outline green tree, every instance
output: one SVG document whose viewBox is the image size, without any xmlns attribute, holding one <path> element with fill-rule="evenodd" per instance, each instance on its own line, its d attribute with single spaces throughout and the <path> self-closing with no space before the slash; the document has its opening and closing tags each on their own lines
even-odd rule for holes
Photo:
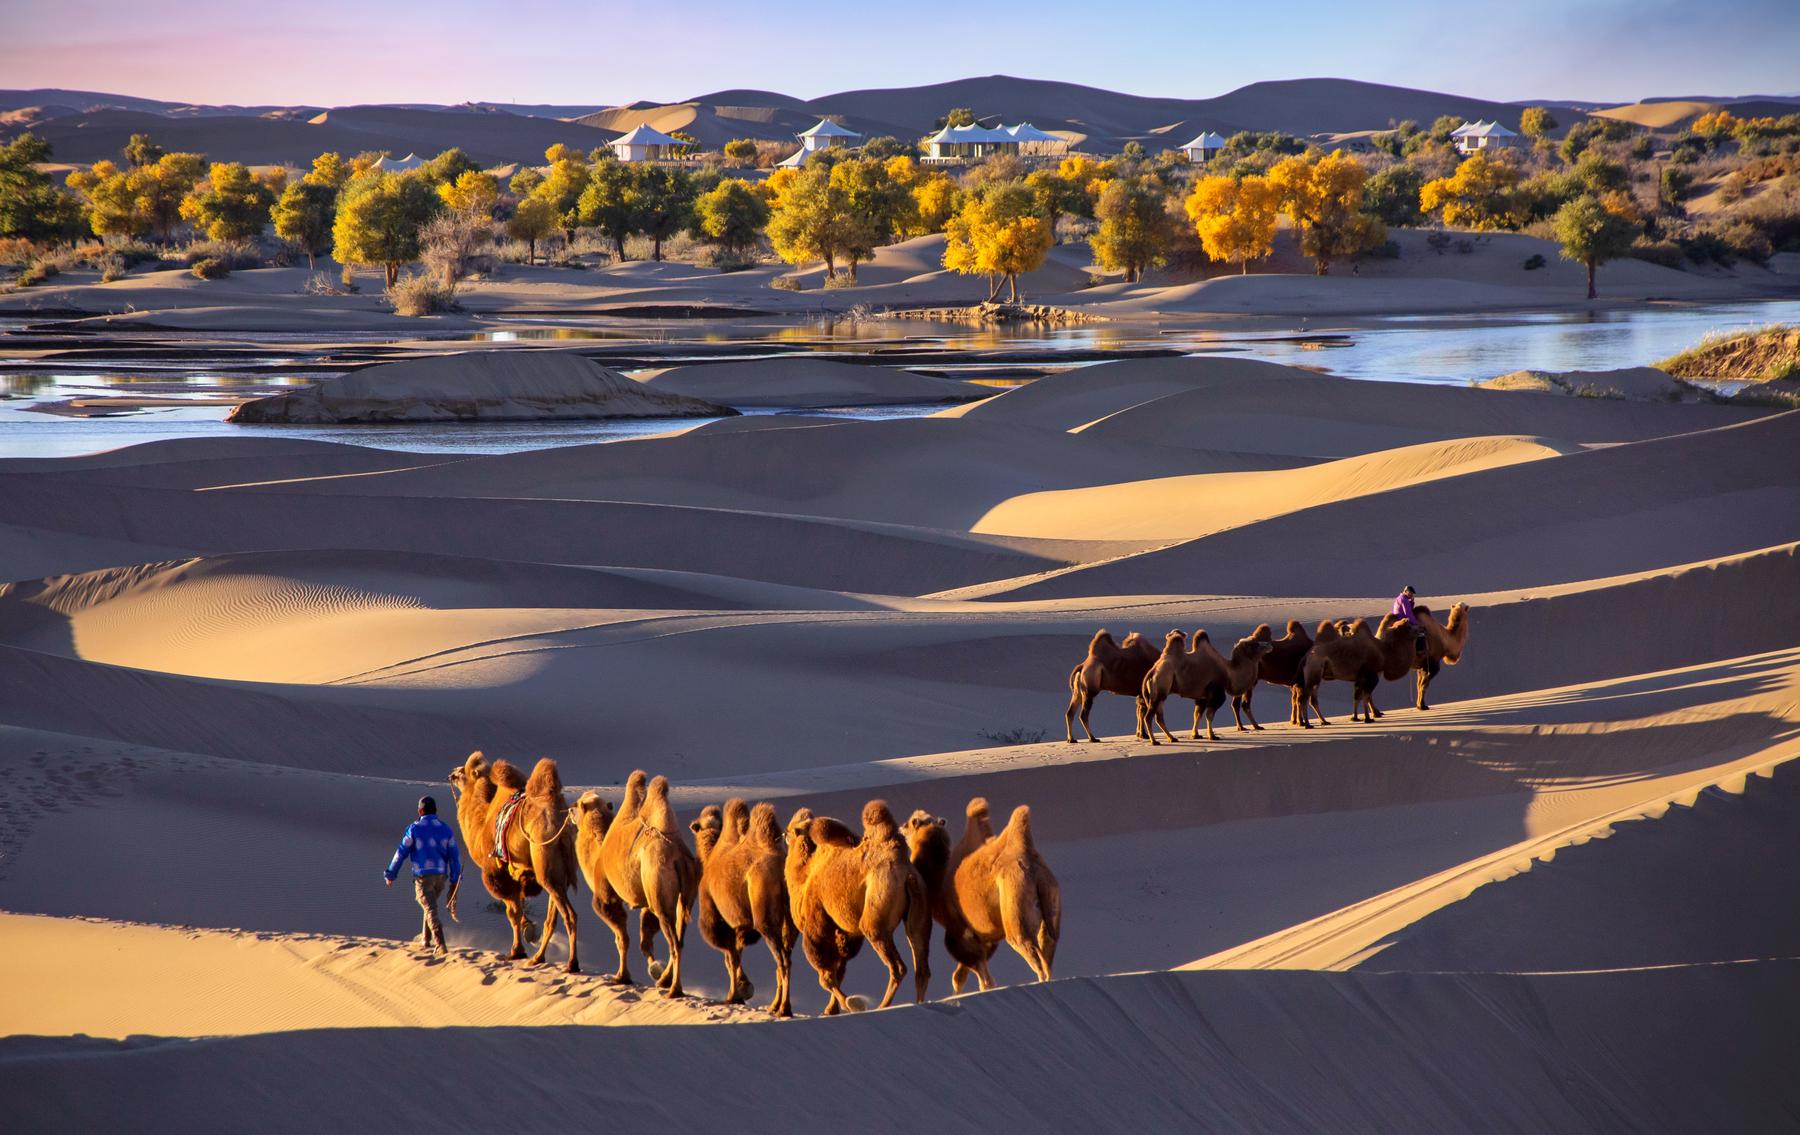
<svg viewBox="0 0 1800 1135">
<path fill-rule="evenodd" d="M 1636 227 L 1627 219 L 1610 210 L 1596 196 L 1585 194 L 1562 206 L 1553 219 L 1554 231 L 1561 245 L 1561 254 L 1565 258 L 1585 265 L 1587 270 L 1587 299 L 1596 298 L 1595 276 L 1598 265 L 1629 255 L 1636 236 Z"/>
<path fill-rule="evenodd" d="M 466 155 L 461 149 L 454 147 L 441 152 L 429 160 L 412 173 L 428 182 L 434 187 L 441 185 L 453 184 L 465 173 L 480 171 L 480 166 Z"/>
<path fill-rule="evenodd" d="M 1559 124 L 1547 108 L 1539 106 L 1533 106 L 1522 109 L 1520 117 L 1520 133 L 1536 141 L 1544 140 Z"/>
<path fill-rule="evenodd" d="M 1024 178 L 1024 186 L 1032 192 L 1038 210 L 1047 220 L 1053 234 L 1060 218 L 1064 215 L 1079 215 L 1089 208 L 1089 199 L 1083 187 L 1053 169 L 1037 169 Z"/>
<path fill-rule="evenodd" d="M 975 124 L 976 119 L 972 108 L 963 107 L 952 109 L 936 122 L 938 127 L 961 127 Z"/>
<path fill-rule="evenodd" d="M 1694 175 L 1679 166 L 1671 165 L 1663 168 L 1659 183 L 1659 199 L 1667 210 L 1677 211 L 1690 194 Z"/>
<path fill-rule="evenodd" d="M 148 231 L 149 225 L 139 208 L 139 201 L 130 184 L 130 173 L 107 159 L 94 163 L 91 169 L 72 171 L 65 182 L 85 200 L 91 229 L 99 237 L 134 237 Z"/>
<path fill-rule="evenodd" d="M 992 183 L 968 197 L 946 228 L 945 267 L 963 274 L 983 274 L 989 279 L 988 303 L 997 299 L 1002 280 L 1010 287 L 1010 302 L 1019 301 L 1018 276 L 1042 266 L 1053 240 L 1050 222 L 1040 209 L 1034 192 L 1020 181 Z"/>
<path fill-rule="evenodd" d="M 182 199 L 179 209 L 181 218 L 215 241 L 247 240 L 258 236 L 268 222 L 275 197 L 270 188 L 241 163 L 213 163 L 210 168 L 207 179 Z"/>
<path fill-rule="evenodd" d="M 745 167 L 754 163 L 757 152 L 757 146 L 754 140 L 741 138 L 732 140 L 726 143 L 723 149 L 724 156 L 738 167 Z"/>
<path fill-rule="evenodd" d="M 137 168 L 153 164 L 162 158 L 166 152 L 161 146 L 155 144 L 147 134 L 132 134 L 123 151 L 128 168 Z"/>
<path fill-rule="evenodd" d="M 1139 282 L 1145 269 L 1163 264 L 1172 235 L 1172 225 L 1160 187 L 1147 178 L 1130 177 L 1112 180 L 1101 193 L 1094 209 L 1099 226 L 1089 240 L 1098 263 L 1107 270 L 1125 270 L 1128 282 Z"/>
<path fill-rule="evenodd" d="M 696 194 L 693 179 L 684 169 L 654 163 L 638 164 L 633 174 L 632 195 L 636 229 L 650 239 L 653 245 L 653 260 L 661 262 L 663 242 L 692 225 Z"/>
<path fill-rule="evenodd" d="M 532 167 L 523 167 L 516 172 L 508 182 L 508 187 L 511 193 L 521 198 L 529 197 L 545 180 L 544 175 Z"/>
<path fill-rule="evenodd" d="M 726 179 L 696 201 L 695 212 L 698 229 L 705 239 L 730 253 L 740 254 L 754 246 L 770 215 L 769 207 L 747 182 L 739 179 Z"/>
<path fill-rule="evenodd" d="M 316 257 L 328 251 L 331 246 L 338 193 L 329 185 L 304 178 L 298 182 L 289 184 L 271 209 L 271 216 L 276 234 L 303 250 L 308 260 L 309 271 L 316 267 Z"/>
<path fill-rule="evenodd" d="M 625 260 L 625 239 L 637 231 L 637 207 L 634 177 L 630 167 L 620 162 L 601 162 L 594 167 L 578 198 L 575 215 L 578 224 L 598 229 L 604 237 L 612 241 L 618 259 Z M 564 216 L 557 197 L 547 180 L 532 196 L 550 202 L 560 219 Z"/>
<path fill-rule="evenodd" d="M 165 153 L 153 163 L 130 170 L 126 176 L 126 187 L 135 201 L 136 211 L 165 244 L 169 241 L 184 200 L 207 171 L 203 155 L 188 153 Z"/>
<path fill-rule="evenodd" d="M 506 222 L 505 231 L 511 239 L 525 241 L 528 245 L 528 263 L 535 262 L 535 244 L 558 229 L 560 219 L 552 203 L 543 197 L 529 196 L 518 203 L 511 218 Z"/>
<path fill-rule="evenodd" d="M 464 171 L 454 182 L 440 184 L 435 188 L 440 198 L 448 208 L 454 211 L 491 218 L 499 199 L 499 187 L 497 179 L 491 175 L 475 170 Z"/>
<path fill-rule="evenodd" d="M 339 203 L 333 226 L 334 258 L 341 264 L 383 265 L 386 285 L 391 288 L 396 283 L 399 265 L 416 260 L 420 253 L 420 231 L 442 206 L 430 183 L 419 177 L 385 172 L 353 180 Z"/>
<path fill-rule="evenodd" d="M 1370 176 L 1363 186 L 1363 208 L 1376 216 L 1386 224 L 1394 226 L 1416 226 L 1424 219 L 1420 209 L 1420 191 L 1425 181 L 1424 174 L 1407 162 L 1397 162 Z"/>
<path fill-rule="evenodd" d="M 838 214 L 838 250 L 847 264 L 852 284 L 856 281 L 858 263 L 872 258 L 875 249 L 894 240 L 913 206 L 906 188 L 892 177 L 883 161 L 861 157 L 843 160 L 832 167 L 829 178 L 831 206 Z"/>
<path fill-rule="evenodd" d="M 48 242 L 75 238 L 84 226 L 81 204 L 76 198 L 58 188 L 49 176 L 36 167 L 51 156 L 50 145 L 28 132 L 8 143 L 0 144 L 0 237 L 20 238 L 34 242 Z"/>
<path fill-rule="evenodd" d="M 310 171 L 302 178 L 303 182 L 328 188 L 334 193 L 341 190 L 350 179 L 353 171 L 351 166 L 338 152 L 326 152 L 316 156 L 312 163 Z"/>
<path fill-rule="evenodd" d="M 910 157 L 917 152 L 914 146 L 903 143 L 896 137 L 889 135 L 882 135 L 867 139 L 858 150 L 858 156 L 867 159 L 883 161 L 902 156 Z"/>
<path fill-rule="evenodd" d="M 533 190 L 534 195 L 543 196 L 555 206 L 566 240 L 573 244 L 575 229 L 581 224 L 579 204 L 593 172 L 581 159 L 578 152 L 561 145 L 551 147 L 550 152 L 565 151 L 574 155 L 553 159 L 543 182 Z M 606 163 L 599 163 L 594 170 L 605 168 Z"/>
</svg>

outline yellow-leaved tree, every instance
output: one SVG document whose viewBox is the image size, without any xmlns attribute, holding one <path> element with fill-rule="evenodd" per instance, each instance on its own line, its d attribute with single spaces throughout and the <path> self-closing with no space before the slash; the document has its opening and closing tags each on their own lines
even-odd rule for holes
<svg viewBox="0 0 1800 1135">
<path fill-rule="evenodd" d="M 1247 274 L 1249 261 L 1267 257 L 1272 250 L 1279 212 L 1277 194 L 1263 177 L 1253 176 L 1237 179 L 1225 176 L 1207 176 L 1199 179 L 1185 202 L 1185 209 L 1208 257 L 1215 261 L 1240 264 L 1240 274 Z"/>
<path fill-rule="evenodd" d="M 456 212 L 491 217 L 498 203 L 500 193 L 498 180 L 493 176 L 483 172 L 471 170 L 462 172 L 455 181 L 438 185 L 436 191 L 446 206 Z"/>
<path fill-rule="evenodd" d="M 1491 159 L 1485 152 L 1478 151 L 1461 162 L 1452 176 L 1426 181 L 1420 191 L 1421 213 L 1440 213 L 1445 224 L 1454 227 L 1478 229 L 1497 229 L 1516 226 L 1518 207 L 1514 191 L 1520 179 L 1519 171 L 1508 161 Z"/>
<path fill-rule="evenodd" d="M 997 299 L 1002 281 L 1010 288 L 1010 302 L 1019 302 L 1018 275 L 1040 268 L 1053 242 L 1049 220 L 1040 212 L 1032 191 L 1020 182 L 996 182 L 969 196 L 948 223 L 944 267 L 963 274 L 988 276 L 989 285 L 988 303 Z"/>
<path fill-rule="evenodd" d="M 1302 252 L 1314 258 L 1317 274 L 1327 275 L 1331 260 L 1367 251 L 1385 240 L 1385 226 L 1373 215 L 1362 211 L 1363 187 L 1369 173 L 1359 161 L 1335 151 L 1322 157 L 1291 156 L 1275 164 L 1267 175 L 1267 183 L 1275 191 L 1281 211 L 1287 214 L 1301 233 Z"/>
</svg>

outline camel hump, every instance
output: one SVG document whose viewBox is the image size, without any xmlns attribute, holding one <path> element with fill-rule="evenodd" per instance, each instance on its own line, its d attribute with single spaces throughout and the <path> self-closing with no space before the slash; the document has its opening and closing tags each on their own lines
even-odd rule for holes
<svg viewBox="0 0 1800 1135">
<path fill-rule="evenodd" d="M 808 833 L 813 842 L 820 845 L 831 844 L 843 847 L 853 847 L 859 842 L 857 836 L 845 825 L 836 819 L 828 817 L 819 817 L 812 820 Z"/>
<path fill-rule="evenodd" d="M 1414 610 L 1415 615 L 1428 615 L 1432 613 L 1431 608 L 1424 605 L 1415 605 Z"/>
<path fill-rule="evenodd" d="M 491 764 L 489 772 L 490 778 L 501 787 L 515 791 L 525 790 L 527 779 L 522 771 L 505 759 L 497 759 Z"/>
<path fill-rule="evenodd" d="M 750 807 L 742 798 L 735 797 L 728 800 L 724 806 L 723 813 L 724 828 L 739 834 L 746 830 L 749 821 Z"/>
<path fill-rule="evenodd" d="M 564 788 L 557 763 L 553 758 L 540 758 L 534 768 L 526 785 L 526 794 L 532 798 L 551 797 L 560 802 L 563 797 Z"/>
<path fill-rule="evenodd" d="M 986 798 L 978 796 L 971 799 L 968 804 L 965 811 L 966 817 L 970 819 L 988 817 L 990 809 Z"/>
<path fill-rule="evenodd" d="M 1204 628 L 1195 630 L 1191 640 L 1196 644 L 1211 642 L 1209 634 Z"/>
<path fill-rule="evenodd" d="M 1290 618 L 1286 625 L 1286 633 L 1291 636 L 1299 636 L 1305 634 L 1304 626 L 1298 619 Z"/>
<path fill-rule="evenodd" d="M 669 782 L 665 776 L 659 774 L 650 780 L 647 791 L 647 800 L 660 797 L 666 799 L 669 787 Z"/>
<path fill-rule="evenodd" d="M 1031 827 L 1030 806 L 1021 804 L 1015 808 L 1001 837 L 1013 841 L 1020 849 L 1030 850 L 1034 849 Z"/>
<path fill-rule="evenodd" d="M 1115 641 L 1109 630 L 1105 628 L 1101 628 L 1095 633 L 1090 642 L 1090 653 L 1103 645 L 1108 646 L 1116 645 Z"/>
<path fill-rule="evenodd" d="M 898 824 L 888 804 L 883 800 L 870 800 L 863 809 L 861 818 L 865 835 L 897 835 Z"/>
<path fill-rule="evenodd" d="M 1253 640 L 1260 641 L 1272 641 L 1273 637 L 1272 627 L 1267 623 L 1262 623 L 1257 626 L 1248 637 Z"/>
<path fill-rule="evenodd" d="M 772 803 L 762 802 L 755 805 L 750 811 L 747 838 L 756 845 L 769 851 L 778 852 L 783 851 L 783 838 L 775 807 Z"/>
</svg>

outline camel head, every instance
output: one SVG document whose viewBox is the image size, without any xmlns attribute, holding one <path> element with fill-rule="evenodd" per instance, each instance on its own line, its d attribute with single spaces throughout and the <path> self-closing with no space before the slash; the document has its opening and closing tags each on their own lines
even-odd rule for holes
<svg viewBox="0 0 1800 1135">
<path fill-rule="evenodd" d="M 885 800 L 870 800 L 865 806 L 861 816 L 864 838 L 898 838 L 898 824 L 891 810 Z"/>
<path fill-rule="evenodd" d="M 724 821 L 720 808 L 716 805 L 707 805 L 689 826 L 695 837 L 696 850 L 704 863 L 717 843 L 724 826 Z"/>
<path fill-rule="evenodd" d="M 1236 664 L 1258 661 L 1273 649 L 1273 643 L 1266 637 L 1258 638 L 1253 635 L 1238 641 L 1234 646 L 1231 661 Z M 1265 625 L 1259 628 L 1266 636 L 1270 629 Z"/>
<path fill-rule="evenodd" d="M 609 827 L 615 811 L 608 801 L 597 792 L 590 790 L 581 795 L 575 804 L 576 821 L 579 826 L 603 836 Z"/>
<path fill-rule="evenodd" d="M 802 806 L 793 814 L 786 828 L 786 838 L 790 845 L 810 840 L 810 830 L 816 814 L 809 808 Z"/>
<path fill-rule="evenodd" d="M 903 834 L 915 863 L 919 858 L 922 850 L 933 844 L 941 844 L 947 851 L 948 843 L 944 818 L 933 815 L 921 809 L 915 811 L 903 826 Z"/>
</svg>

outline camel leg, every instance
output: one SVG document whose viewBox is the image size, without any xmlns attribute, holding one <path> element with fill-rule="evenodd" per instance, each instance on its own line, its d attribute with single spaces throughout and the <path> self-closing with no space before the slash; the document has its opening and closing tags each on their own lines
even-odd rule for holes
<svg viewBox="0 0 1800 1135">
<path fill-rule="evenodd" d="M 1430 660 L 1426 666 L 1418 669 L 1416 681 L 1416 707 L 1422 711 L 1431 709 L 1426 697 L 1429 686 L 1441 668 L 1441 663 L 1435 660 Z"/>
<path fill-rule="evenodd" d="M 1253 711 L 1253 691 L 1241 695 L 1234 703 L 1234 716 L 1237 709 L 1238 704 L 1241 703 L 1243 714 L 1248 720 L 1253 731 L 1263 731 L 1264 727 L 1260 725 Z M 1240 730 L 1242 726 L 1241 720 L 1239 724 Z"/>
<path fill-rule="evenodd" d="M 1207 698 L 1205 717 L 1207 732 L 1207 740 L 1216 742 L 1217 738 L 1214 728 L 1214 718 L 1218 709 L 1223 705 L 1224 695 L 1220 694 L 1215 694 Z"/>
<path fill-rule="evenodd" d="M 1243 719 L 1243 695 L 1234 695 L 1229 699 L 1233 712 L 1236 731 L 1242 732 L 1247 731 Z"/>
<path fill-rule="evenodd" d="M 1098 738 L 1091 729 L 1090 720 L 1091 710 L 1096 699 L 1096 695 L 1089 693 L 1084 693 L 1079 713 L 1079 719 L 1089 742 L 1093 743 L 1097 742 Z"/>
<path fill-rule="evenodd" d="M 891 926 L 885 930 L 871 920 L 866 922 L 861 928 L 863 934 L 888 970 L 888 983 L 878 1007 L 885 1009 L 890 1005 L 907 970 L 893 940 Z"/>
<path fill-rule="evenodd" d="M 628 968 L 629 934 L 628 912 L 623 902 L 615 898 L 603 903 L 599 895 L 595 895 L 593 901 L 594 911 L 613 933 L 619 958 L 618 972 L 604 979 L 608 983 L 630 983 L 632 979 Z"/>
<path fill-rule="evenodd" d="M 1155 728 L 1160 727 L 1171 745 L 1178 743 L 1169 730 L 1163 715 L 1163 702 L 1159 701 L 1148 706 L 1147 713 L 1151 723 L 1150 738 L 1153 745 L 1158 744 L 1155 738 Z"/>
<path fill-rule="evenodd" d="M 561 912 L 552 891 L 547 890 L 546 913 L 539 945 L 526 964 L 532 968 L 542 963 L 545 957 L 554 932 L 558 917 Z"/>
<path fill-rule="evenodd" d="M 792 1016 L 790 995 L 792 939 L 784 927 L 779 933 L 764 933 L 763 937 L 774 960 L 776 972 L 776 990 L 768 1009 L 771 1014 L 783 1018 Z"/>
<path fill-rule="evenodd" d="M 514 960 L 525 957 L 526 925 L 527 918 L 524 908 L 524 900 L 522 894 L 503 900 L 508 920 L 512 930 L 512 944 L 507 959 Z"/>
<path fill-rule="evenodd" d="M 722 951 L 727 971 L 729 988 L 726 1000 L 728 1004 L 742 1004 L 747 998 L 744 994 L 744 976 L 742 968 L 743 935 L 737 932 L 730 947 Z"/>
<path fill-rule="evenodd" d="M 538 950 L 531 963 L 536 965 L 542 962 L 552 939 L 555 922 L 560 918 L 569 942 L 569 959 L 566 972 L 579 973 L 577 925 L 577 913 L 567 894 L 553 887 L 546 888 L 547 908 L 544 931 Z"/>
<path fill-rule="evenodd" d="M 954 992 L 961 994 L 970 977 L 976 976 L 974 970 L 959 961 L 955 966 L 951 978 Z"/>
<path fill-rule="evenodd" d="M 1006 941 L 1027 963 L 1040 982 L 1049 980 L 1049 967 L 1039 952 L 1037 942 L 1042 926 L 1042 917 L 1035 900 L 1036 896 L 1023 893 L 1016 880 L 1001 878 L 1000 884 L 999 904 Z"/>
<path fill-rule="evenodd" d="M 1332 723 L 1324 716 L 1319 700 L 1319 694 L 1322 687 L 1322 682 L 1309 688 L 1305 704 L 1302 710 L 1303 716 L 1308 705 L 1316 716 L 1321 726 L 1328 726 Z"/>
<path fill-rule="evenodd" d="M 1384 715 L 1373 702 L 1373 691 L 1376 685 L 1372 684 L 1364 691 L 1365 723 L 1371 723 L 1375 719 L 1379 718 Z"/>
<path fill-rule="evenodd" d="M 991 951 L 973 967 L 978 981 L 978 989 L 983 992 L 991 990 L 996 987 L 989 968 L 989 960 L 991 956 Z"/>
<path fill-rule="evenodd" d="M 640 949 L 644 959 L 647 971 L 653 969 L 654 958 L 653 945 L 660 928 L 660 922 L 650 908 L 646 907 L 639 912 L 639 931 Z M 662 987 L 667 977 L 667 970 L 665 966 L 663 974 L 652 981 L 656 987 Z"/>
<path fill-rule="evenodd" d="M 906 920 L 906 928 L 915 978 L 915 1003 L 925 1003 L 930 977 L 929 952 L 932 921 L 921 883 L 910 902 Z"/>
<path fill-rule="evenodd" d="M 681 984 L 682 938 L 682 925 L 679 908 L 679 897 L 673 893 L 663 894 L 651 892 L 646 896 L 657 906 L 653 916 L 666 939 L 669 961 L 657 983 L 666 998 L 677 998 L 685 996 Z M 675 889 L 674 880 L 669 880 L 668 890 L 672 893 Z"/>
<path fill-rule="evenodd" d="M 1200 740 L 1200 727 L 1203 707 L 1201 700 L 1197 699 L 1194 704 L 1192 739 L 1196 740 Z"/>
</svg>

